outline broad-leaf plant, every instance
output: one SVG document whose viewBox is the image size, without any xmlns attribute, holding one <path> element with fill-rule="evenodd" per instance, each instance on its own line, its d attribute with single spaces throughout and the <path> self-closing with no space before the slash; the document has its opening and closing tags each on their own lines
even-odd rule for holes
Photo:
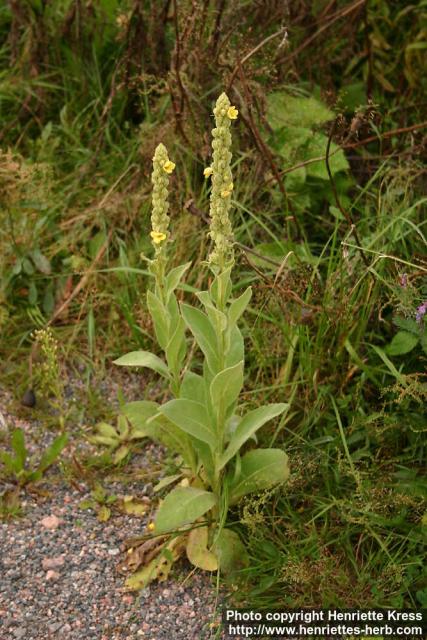
<svg viewBox="0 0 427 640">
<path fill-rule="evenodd" d="M 148 553 L 132 550 L 145 566 L 127 581 L 129 588 L 140 588 L 155 578 L 164 579 L 174 559 L 185 549 L 188 559 L 196 566 L 206 570 L 228 572 L 245 562 L 245 551 L 236 532 L 226 527 L 228 510 L 246 495 L 268 489 L 286 481 L 289 475 L 288 460 L 284 450 L 246 447 L 258 429 L 288 408 L 284 403 L 270 404 L 245 412 L 238 404 L 244 381 L 244 342 L 238 323 L 251 298 L 250 286 L 238 297 L 232 296 L 233 236 L 230 213 L 233 184 L 231 169 L 231 125 L 239 113 L 224 93 L 217 100 L 214 112 L 216 126 L 212 132 L 212 164 L 204 170 L 205 179 L 211 179 L 210 210 L 210 236 L 213 248 L 207 263 L 213 277 L 209 290 L 196 292 L 194 304 L 177 301 L 176 291 L 191 263 L 169 269 L 167 249 L 170 236 L 168 195 L 169 177 L 175 167 L 164 145 L 158 144 L 153 159 L 151 237 L 155 255 L 148 263 L 154 286 L 147 292 L 147 305 L 152 319 L 157 342 L 165 357 L 144 351 L 131 352 L 115 361 L 117 365 L 150 368 L 166 380 L 172 399 L 162 404 L 147 400 L 127 403 L 123 408 L 124 414 L 138 432 L 164 444 L 178 455 L 182 463 L 182 476 L 170 478 L 170 485 L 175 485 L 160 504 L 150 528 L 158 543 L 145 542 Z M 186 361 L 188 333 L 194 339 L 203 357 L 203 368 L 196 373 Z M 167 486 L 169 479 L 165 479 L 162 486 Z"/>
</svg>

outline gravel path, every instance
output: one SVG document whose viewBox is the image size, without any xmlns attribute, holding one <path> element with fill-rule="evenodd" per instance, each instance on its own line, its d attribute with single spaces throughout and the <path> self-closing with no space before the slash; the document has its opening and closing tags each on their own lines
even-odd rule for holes
<svg viewBox="0 0 427 640">
<path fill-rule="evenodd" d="M 66 482 L 55 465 L 49 473 L 48 482 L 42 486 L 46 495 L 22 492 L 23 516 L 0 524 L 0 640 L 139 640 L 143 638 L 149 640 L 201 640 L 216 637 L 215 591 L 212 580 L 205 572 L 192 573 L 189 565 L 183 561 L 166 582 L 154 583 L 138 594 L 126 592 L 123 587 L 124 578 L 117 568 L 124 556 L 124 540 L 144 533 L 146 517 L 127 516 L 115 510 L 108 522 L 100 522 L 94 510 L 80 508 L 81 501 L 90 497 L 90 489 L 84 481 L 72 484 Z M 18 419 L 5 401 L 5 395 L 0 393 L 0 410 L 10 429 L 18 426 L 25 430 L 28 448 L 35 451 L 52 440 L 55 434 L 50 431 L 43 432 L 28 420 Z M 151 500 L 152 483 L 121 484 L 114 481 L 105 485 L 109 494 L 124 495 L 131 493 L 139 499 Z M 144 456 L 159 456 L 153 445 L 147 445 L 138 464 L 143 464 Z M 74 453 L 72 443 L 67 449 L 66 457 Z"/>
</svg>

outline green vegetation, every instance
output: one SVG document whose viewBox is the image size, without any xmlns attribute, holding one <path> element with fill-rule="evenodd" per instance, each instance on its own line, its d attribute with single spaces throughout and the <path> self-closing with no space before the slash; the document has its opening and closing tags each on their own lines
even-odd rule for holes
<svg viewBox="0 0 427 640">
<path fill-rule="evenodd" d="M 169 275 L 177 274 L 172 300 L 214 314 L 219 310 L 195 293 L 212 291 L 213 275 L 204 261 L 215 250 L 208 235 L 210 182 L 202 173 L 213 163 L 207 133 L 212 129 L 215 98 L 225 91 L 240 113 L 233 128 L 232 188 L 228 196 L 234 238 L 233 301 L 251 287 L 252 296 L 238 326 L 245 343 L 245 373 L 239 403 L 247 413 L 267 404 L 289 404 L 285 412 L 257 431 L 257 444 L 246 442 L 241 461 L 256 448 L 286 450 L 291 465 L 289 482 L 245 497 L 227 511 L 227 526 L 245 542 L 248 564 L 223 582 L 231 597 L 244 606 L 427 606 L 427 581 L 423 565 L 426 526 L 425 475 L 427 312 L 425 121 L 427 7 L 424 1 L 271 2 L 269 12 L 258 2 L 142 2 L 106 0 L 91 2 L 13 2 L 0 8 L 0 148 L 0 372 L 3 386 L 15 392 L 16 408 L 26 389 L 33 388 L 38 405 L 17 410 L 41 419 L 46 429 L 68 430 L 73 423 L 93 425 L 89 437 L 108 453 L 74 462 L 81 477 L 89 477 L 100 518 L 109 518 L 114 499 L 98 488 L 98 479 L 113 474 L 131 475 L 131 458 L 145 446 L 142 431 L 130 417 L 124 385 L 118 412 L 101 401 L 96 386 L 114 373 L 113 361 L 128 351 L 150 352 L 152 373 L 144 370 L 144 400 L 168 407 L 182 382 L 183 353 L 168 356 L 164 385 L 157 380 L 165 373 L 158 323 L 153 312 L 152 269 L 140 255 L 152 255 L 151 241 L 168 234 Z M 162 141 L 176 165 L 169 182 L 170 227 L 150 237 L 152 157 Z M 159 540 L 150 529 L 141 545 L 149 545 L 157 576 L 162 579 L 181 552 L 179 537 Z M 20 435 L 1 422 L 0 438 L 9 452 L 9 434 L 15 453 L 2 455 L 1 474 L 27 474 Z M 209 544 L 206 528 L 197 528 L 188 552 L 193 559 Z M 0 511 L 9 516 L 20 512 L 16 492 L 9 490 L 1 498 Z M 65 392 L 68 378 L 79 378 L 83 386 L 79 404 L 69 404 Z M 182 482 L 182 462 L 168 453 L 169 483 Z M 181 333 L 182 353 L 187 349 L 188 367 L 199 362 L 195 343 Z M 64 479 L 72 482 L 73 468 L 63 464 Z M 166 478 L 157 486 L 160 498 L 169 489 Z M 219 232 L 231 242 L 228 227 Z"/>
</svg>

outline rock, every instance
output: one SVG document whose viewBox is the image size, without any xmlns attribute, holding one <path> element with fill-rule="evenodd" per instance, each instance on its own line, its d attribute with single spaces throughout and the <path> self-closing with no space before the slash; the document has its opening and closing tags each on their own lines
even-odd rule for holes
<svg viewBox="0 0 427 640">
<path fill-rule="evenodd" d="M 61 575 L 57 572 L 53 570 L 48 570 L 45 577 L 46 579 L 46 581 L 56 581 L 60 576 Z"/>
<path fill-rule="evenodd" d="M 48 558 L 43 558 L 42 562 L 42 566 L 44 570 L 54 569 L 63 566 L 65 562 L 65 560 L 63 556 L 58 556 L 60 557 Z"/>
<path fill-rule="evenodd" d="M 49 515 L 51 516 L 47 516 L 41 520 L 41 525 L 45 528 L 50 530 L 54 530 L 58 528 L 60 521 L 55 515 Z"/>
</svg>

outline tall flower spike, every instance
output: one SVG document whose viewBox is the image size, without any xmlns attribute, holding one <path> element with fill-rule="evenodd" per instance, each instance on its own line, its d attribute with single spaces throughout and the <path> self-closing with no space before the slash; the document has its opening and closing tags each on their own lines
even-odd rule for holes
<svg viewBox="0 0 427 640">
<path fill-rule="evenodd" d="M 226 94 L 222 93 L 215 104 L 214 113 L 216 126 L 212 132 L 213 139 L 212 144 L 213 151 L 212 174 L 212 187 L 210 201 L 210 235 L 214 242 L 214 249 L 209 257 L 209 263 L 218 266 L 221 270 L 233 260 L 233 233 L 229 215 L 233 185 L 230 165 L 231 161 L 231 135 L 230 131 L 231 121 L 237 117 L 237 109 L 231 106 Z"/>
<path fill-rule="evenodd" d="M 163 251 L 164 242 L 168 236 L 168 230 L 170 219 L 168 215 L 169 206 L 168 197 L 168 189 L 169 177 L 176 165 L 169 160 L 167 149 L 163 144 L 159 144 L 156 149 L 153 159 L 152 186 L 153 184 L 152 199 L 152 211 L 151 220 L 152 230 L 150 234 L 156 253 L 156 257 Z"/>
</svg>

